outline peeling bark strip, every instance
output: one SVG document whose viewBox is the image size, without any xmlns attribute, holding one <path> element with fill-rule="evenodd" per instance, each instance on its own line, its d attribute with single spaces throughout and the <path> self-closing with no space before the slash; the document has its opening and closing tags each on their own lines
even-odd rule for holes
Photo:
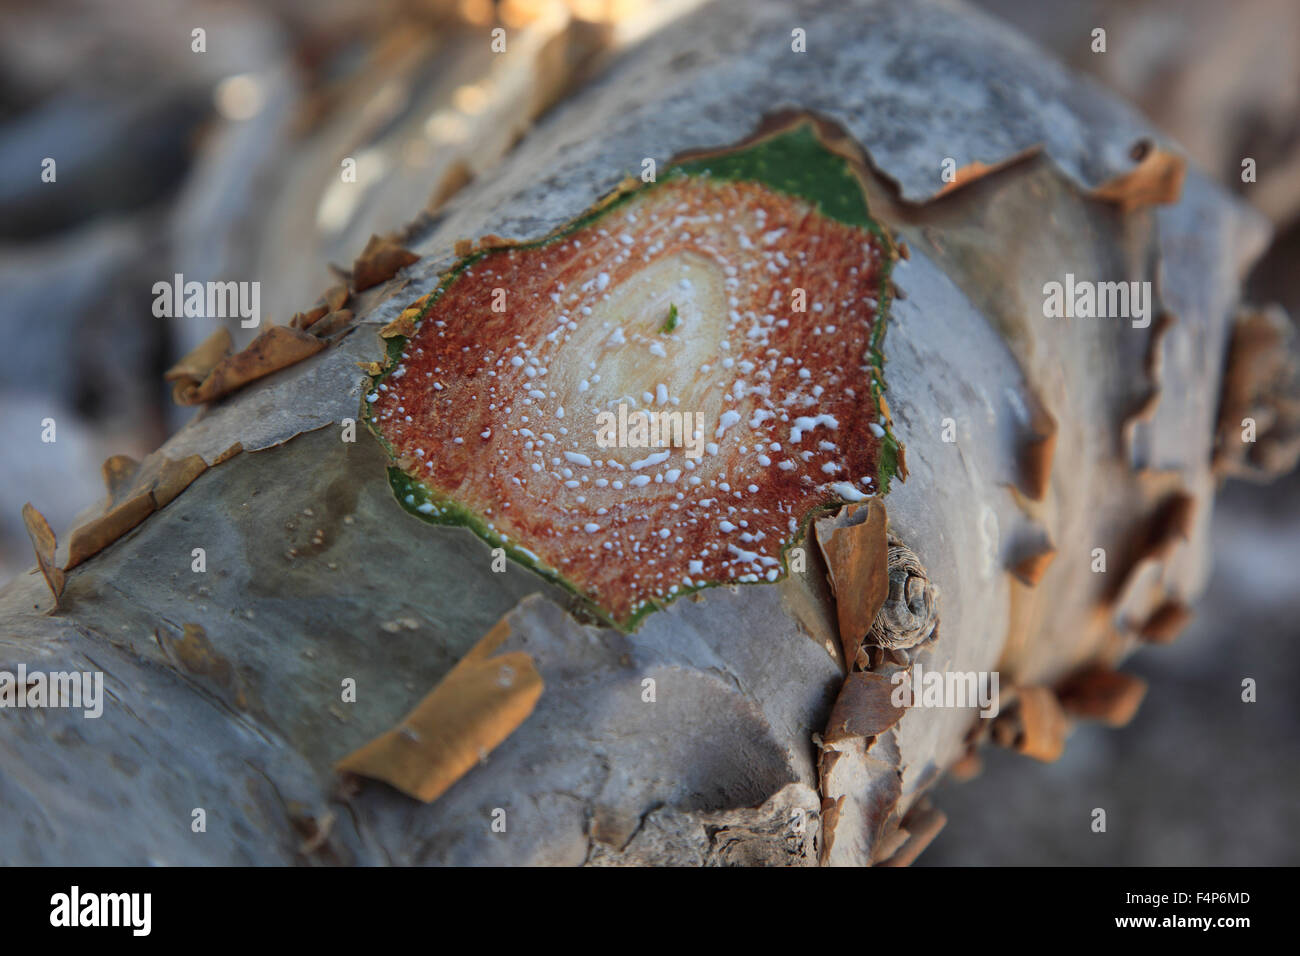
<svg viewBox="0 0 1300 956">
<path fill-rule="evenodd" d="M 899 450 L 881 406 L 881 352 L 894 244 L 869 216 L 858 172 L 804 119 L 738 148 L 682 161 L 651 186 L 617 192 L 575 223 L 536 243 L 483 249 L 460 262 L 426 304 L 408 309 L 388 328 L 390 364 L 367 397 L 366 415 L 393 454 L 392 484 L 407 509 L 431 522 L 465 525 L 513 557 L 588 599 L 598 616 L 626 628 L 673 598 L 720 583 L 774 581 L 786 573 L 784 553 L 818 511 L 883 492 L 899 469 Z M 651 431 L 640 438 L 634 420 L 642 414 Z"/>
<path fill-rule="evenodd" d="M 74 529 L 69 536 L 69 551 L 66 570 L 70 570 L 101 551 L 137 526 L 153 513 L 171 502 L 209 467 L 200 455 L 192 455 L 177 461 L 162 456 L 153 461 L 150 467 L 143 468 L 125 456 L 113 456 L 104 462 L 102 469 L 109 496 L 108 506 L 104 514 Z"/>
<path fill-rule="evenodd" d="M 230 340 L 229 333 L 222 329 L 165 374 L 168 381 L 175 381 L 173 398 L 180 405 L 196 405 L 214 401 L 257 379 L 299 362 L 325 348 L 325 343 L 317 336 L 289 326 L 269 326 L 243 350 L 234 354 L 227 354 Z M 319 332 L 321 322 L 313 327 L 313 333 Z"/>
<path fill-rule="evenodd" d="M 385 781 L 405 793 L 425 802 L 432 802 L 504 740 L 529 716 L 543 691 L 542 679 L 529 655 L 519 651 L 493 655 L 511 633 L 508 622 L 499 622 L 395 728 L 339 761 L 337 770 Z"/>
</svg>

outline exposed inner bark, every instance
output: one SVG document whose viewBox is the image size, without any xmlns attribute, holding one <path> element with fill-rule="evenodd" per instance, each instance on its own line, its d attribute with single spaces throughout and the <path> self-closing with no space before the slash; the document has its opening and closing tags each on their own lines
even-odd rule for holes
<svg viewBox="0 0 1300 956">
<path fill-rule="evenodd" d="M 885 440 L 872 353 L 878 342 L 891 249 L 881 233 L 829 216 L 807 200 L 754 181 L 675 172 L 664 181 L 621 198 L 589 220 L 540 243 L 494 249 L 467 258 L 425 308 L 419 325 L 369 397 L 370 414 L 405 477 L 394 482 L 407 507 L 434 520 L 465 522 L 489 540 L 512 546 L 515 556 L 559 577 L 622 626 L 680 594 L 714 583 L 774 581 L 784 572 L 783 553 L 813 512 L 839 501 L 859 501 L 880 489 Z M 841 165 L 802 127 L 799 143 Z M 753 176 L 773 175 L 759 163 Z"/>
</svg>

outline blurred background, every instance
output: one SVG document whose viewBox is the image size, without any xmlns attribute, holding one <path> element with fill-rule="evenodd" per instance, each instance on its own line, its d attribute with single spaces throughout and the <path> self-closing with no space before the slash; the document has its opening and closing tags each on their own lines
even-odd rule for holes
<svg viewBox="0 0 1300 956">
<path fill-rule="evenodd" d="M 331 284 L 330 263 L 350 264 L 372 233 L 390 234 L 431 216 L 462 186 L 488 171 L 547 108 L 611 57 L 701 0 L 396 0 L 0 0 L 0 347 L 6 358 L 0 389 L 0 584 L 34 564 L 19 510 L 30 499 L 59 531 L 103 492 L 99 463 L 115 452 L 142 458 L 194 413 L 172 405 L 161 373 L 212 331 L 211 320 L 158 320 L 151 314 L 155 281 L 260 280 L 262 314 L 282 323 Z M 1300 697 L 1293 690 L 1300 673 L 1300 479 L 1295 474 L 1267 488 L 1230 482 L 1215 507 L 1216 568 L 1193 625 L 1172 648 L 1143 650 L 1131 664 L 1152 686 L 1135 722 L 1120 732 L 1080 727 L 1058 764 L 1040 765 L 1004 751 L 987 752 L 981 775 L 936 794 L 950 822 L 920 864 L 1300 864 Z M 1137 105 L 1200 166 L 1273 222 L 1276 242 L 1249 279 L 1246 299 L 1300 313 L 1300 6 L 1293 0 L 978 0 L 977 5 Z M 509 29 L 505 54 L 491 52 L 486 31 L 496 24 Z M 1108 833 L 1091 834 L 1087 815 L 1098 805 L 1108 811 Z M 1241 678 L 1260 681 L 1258 704 L 1240 704 Z M 32 444 L 46 418 L 57 423 L 57 442 Z M 1107 30 L 1107 52 L 1091 52 L 1091 30 Z M 1256 160 L 1257 182 L 1242 183 L 1242 158 Z M 230 330 L 241 345 L 253 334 L 234 322 Z"/>
</svg>

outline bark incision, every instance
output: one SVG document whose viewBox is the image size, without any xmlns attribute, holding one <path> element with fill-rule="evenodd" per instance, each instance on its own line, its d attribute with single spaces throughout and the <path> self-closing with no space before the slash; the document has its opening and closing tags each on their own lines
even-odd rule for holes
<svg viewBox="0 0 1300 956">
<path fill-rule="evenodd" d="M 677 163 L 657 182 L 619 191 L 576 222 L 539 242 L 482 249 L 460 261 L 392 342 L 390 362 L 367 396 L 367 416 L 393 455 L 392 483 L 406 509 L 437 523 L 461 524 L 589 600 L 599 616 L 625 628 L 676 596 L 718 583 L 775 581 L 786 572 L 784 554 L 817 511 L 883 491 L 896 468 L 897 450 L 881 405 L 880 349 L 895 247 L 868 214 L 862 187 L 848 159 L 827 148 L 810 121 L 798 121 L 742 147 Z"/>
</svg>

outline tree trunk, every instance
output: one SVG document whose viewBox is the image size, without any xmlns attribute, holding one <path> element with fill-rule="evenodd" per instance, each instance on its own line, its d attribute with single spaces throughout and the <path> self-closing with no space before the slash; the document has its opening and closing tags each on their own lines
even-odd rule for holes
<svg viewBox="0 0 1300 956">
<path fill-rule="evenodd" d="M 0 854 L 7 863 L 679 863 L 850 864 L 910 862 L 943 822 L 924 794 L 949 768 L 967 769 L 985 738 L 1048 760 L 1060 753 L 1069 716 L 1123 722 L 1142 690 L 1113 669 L 1140 641 L 1169 639 L 1204 581 L 1219 407 L 1241 277 L 1268 238 L 1261 222 L 1180 160 L 1135 114 L 977 14 L 931 2 L 727 3 L 715 3 L 632 51 L 533 131 L 497 168 L 406 239 L 420 257 L 395 280 L 367 289 L 355 269 L 346 307 L 327 305 L 319 352 L 215 401 L 141 466 L 106 466 L 111 496 L 74 543 L 58 608 L 37 574 L 23 576 L 0 594 L 0 670 L 103 672 L 106 702 L 98 720 L 69 709 L 11 710 L 0 756 L 4 826 Z M 869 374 L 855 393 L 907 450 L 889 491 L 820 518 L 793 541 L 805 562 L 772 582 L 729 584 L 665 602 L 632 628 L 603 623 L 565 578 L 494 558 L 492 543 L 463 526 L 427 524 L 404 509 L 389 484 L 390 450 L 362 421 L 387 346 L 412 337 L 466 237 L 532 241 L 565 228 L 652 158 L 661 172 L 678 156 L 727 147 L 805 119 L 848 166 L 896 257 L 882 348 L 886 407 L 868 407 Z M 929 672 L 998 674 L 999 713 L 981 719 L 978 707 L 892 706 L 893 677 L 917 662 Z M 1122 282 L 1150 283 L 1147 303 L 1108 317 L 1050 316 L 1050 287 Z"/>
</svg>

